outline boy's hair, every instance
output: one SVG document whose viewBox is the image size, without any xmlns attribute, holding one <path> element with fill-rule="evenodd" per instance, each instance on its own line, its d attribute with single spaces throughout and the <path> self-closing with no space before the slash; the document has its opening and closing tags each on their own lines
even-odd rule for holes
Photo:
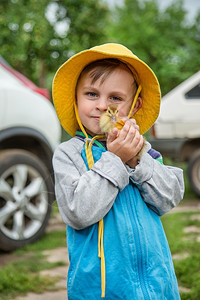
<svg viewBox="0 0 200 300">
<path fill-rule="evenodd" d="M 81 72 L 77 81 L 76 90 L 79 83 L 79 82 L 83 76 L 89 73 L 92 80 L 91 83 L 94 84 L 100 77 L 101 79 L 101 84 L 105 81 L 108 76 L 117 68 L 119 67 L 123 67 L 125 69 L 132 75 L 133 79 L 133 94 L 135 94 L 137 90 L 138 86 L 137 82 L 133 73 L 127 65 L 121 61 L 117 59 L 113 58 L 107 58 L 109 59 L 104 59 L 95 61 L 87 65 Z"/>
</svg>

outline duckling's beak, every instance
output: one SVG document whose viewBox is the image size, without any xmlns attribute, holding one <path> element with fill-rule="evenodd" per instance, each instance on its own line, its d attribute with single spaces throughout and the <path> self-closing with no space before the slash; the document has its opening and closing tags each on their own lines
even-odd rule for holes
<svg viewBox="0 0 200 300">
<path fill-rule="evenodd" d="M 116 115 L 112 115 L 111 117 L 111 121 L 114 123 L 118 122 L 117 121 Z"/>
</svg>

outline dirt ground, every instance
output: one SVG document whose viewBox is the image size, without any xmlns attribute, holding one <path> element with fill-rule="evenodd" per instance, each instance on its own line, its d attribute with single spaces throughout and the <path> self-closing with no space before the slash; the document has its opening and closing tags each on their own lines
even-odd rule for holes
<svg viewBox="0 0 200 300">
<path fill-rule="evenodd" d="M 65 263 L 65 266 L 59 267 L 49 270 L 45 270 L 41 271 L 40 275 L 46 275 L 54 277 L 60 277 L 60 279 L 55 286 L 60 290 L 53 292 L 47 292 L 40 294 L 29 293 L 25 296 L 19 296 L 11 300 L 48 300 L 67 300 L 67 291 L 66 287 L 67 277 L 68 264 L 69 264 L 68 258 L 67 247 L 63 248 L 57 248 L 52 250 L 48 250 L 44 251 L 44 254 L 47 255 L 47 261 L 51 262 L 62 261 Z M 182 204 L 172 210 L 170 213 L 173 213 L 185 211 L 200 211 L 200 201 L 194 200 L 190 200 L 182 202 Z M 60 230 L 66 227 L 65 226 L 62 221 L 59 214 L 51 219 L 47 228 L 47 231 L 51 231 L 52 229 L 56 230 Z M 0 253 L 0 267 L 5 265 L 9 262 L 17 259 L 17 255 L 10 254 Z M 186 230 L 197 230 L 194 228 L 186 228 Z M 174 259 L 182 259 L 179 257 L 174 257 Z M 200 213 L 197 217 L 200 218 Z M 180 290 L 182 289 L 180 286 Z M 187 255 L 187 253 L 184 254 Z"/>
</svg>

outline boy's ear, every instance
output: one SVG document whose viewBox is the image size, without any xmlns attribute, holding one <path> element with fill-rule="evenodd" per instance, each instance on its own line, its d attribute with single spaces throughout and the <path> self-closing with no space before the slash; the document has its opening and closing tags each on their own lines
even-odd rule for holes
<svg viewBox="0 0 200 300">
<path fill-rule="evenodd" d="M 142 107 L 143 101 L 141 97 L 137 97 L 139 98 L 137 100 L 135 106 L 132 112 L 131 116 L 132 118 L 134 114 Z"/>
</svg>

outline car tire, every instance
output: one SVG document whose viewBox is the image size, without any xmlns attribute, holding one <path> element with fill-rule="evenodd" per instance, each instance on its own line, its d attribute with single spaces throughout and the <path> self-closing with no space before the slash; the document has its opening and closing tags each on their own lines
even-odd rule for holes
<svg viewBox="0 0 200 300">
<path fill-rule="evenodd" d="M 189 161 L 187 171 L 187 175 L 189 183 L 193 191 L 199 196 L 200 196 L 200 150 L 196 150 Z"/>
<path fill-rule="evenodd" d="M 41 160 L 30 152 L 19 149 L 12 150 L 5 150 L 0 152 L 0 250 L 10 251 L 19 248 L 35 241 L 43 235 L 49 219 L 51 211 L 52 203 L 54 199 L 54 190 L 52 178 L 48 170 Z"/>
</svg>

